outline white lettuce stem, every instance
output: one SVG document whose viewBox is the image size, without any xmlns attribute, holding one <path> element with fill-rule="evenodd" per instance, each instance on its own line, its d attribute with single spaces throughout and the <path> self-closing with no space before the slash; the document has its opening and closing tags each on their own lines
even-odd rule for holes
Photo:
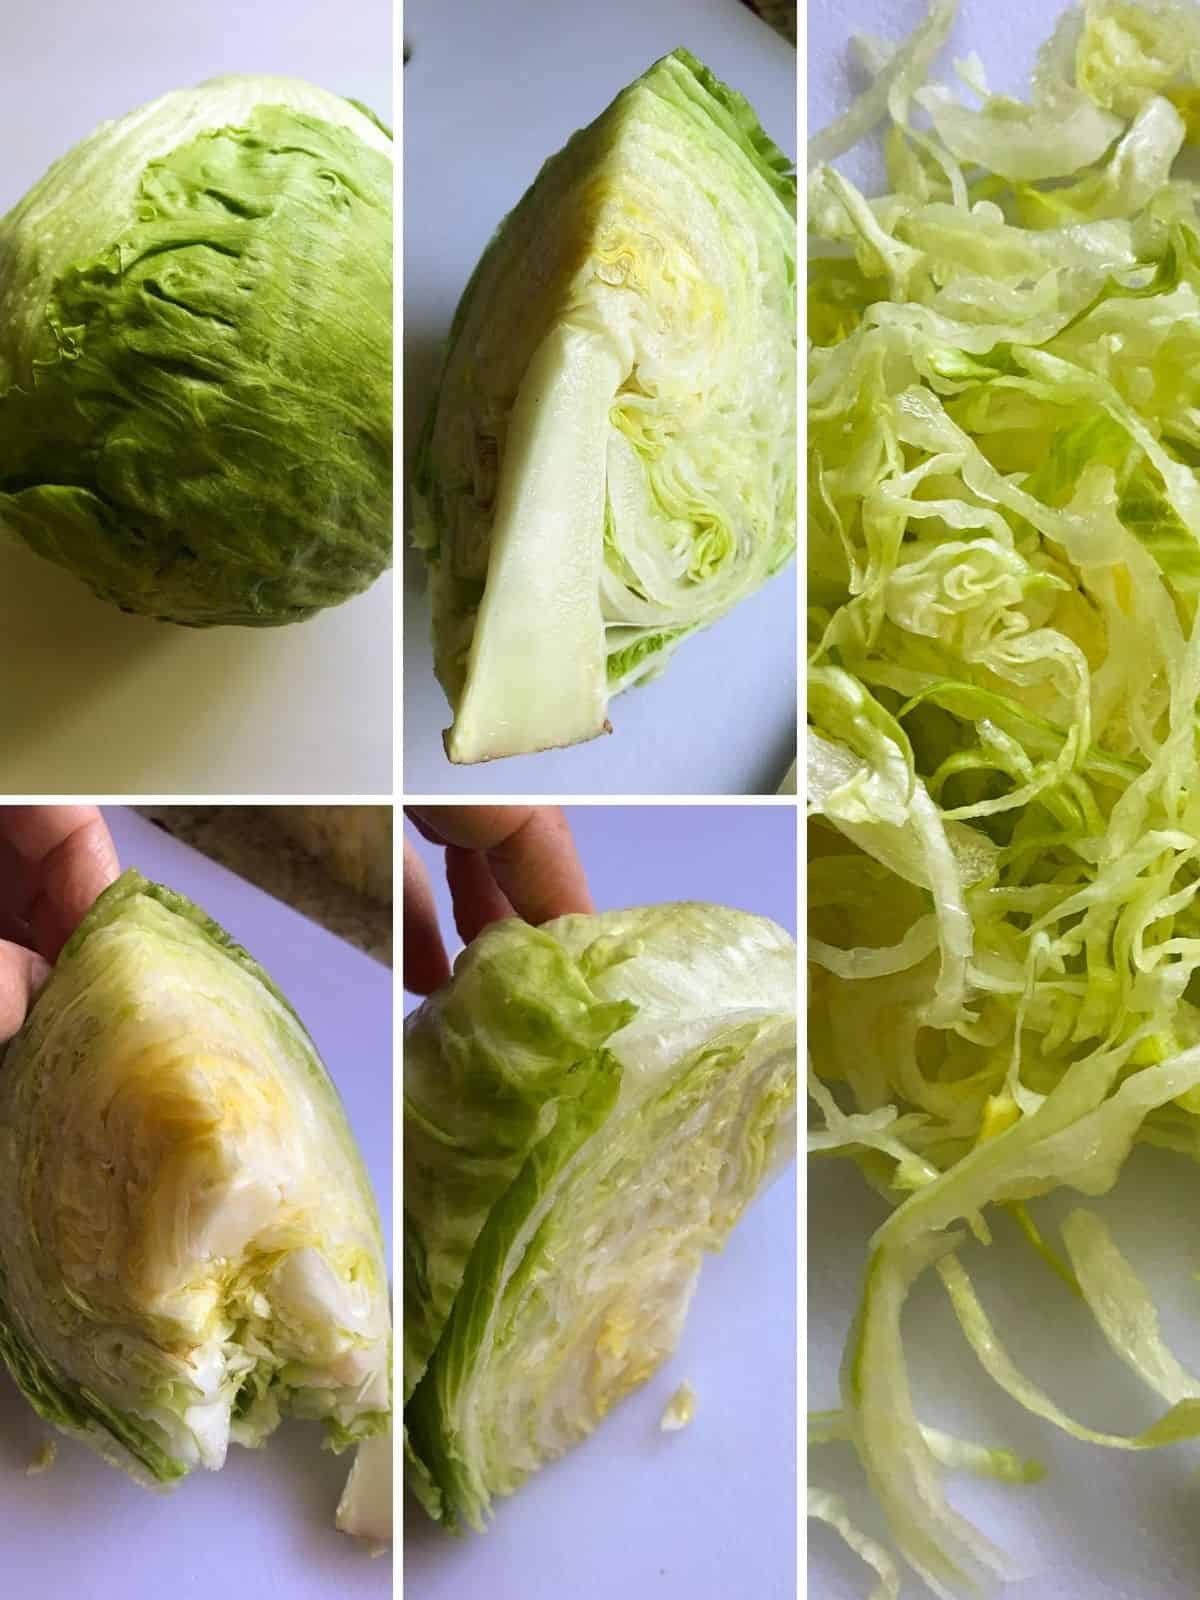
<svg viewBox="0 0 1200 1600">
<path fill-rule="evenodd" d="M 605 463 L 609 408 L 625 374 L 611 335 L 567 324 L 550 332 L 533 355 L 515 400 L 499 485 L 487 581 L 468 661 L 465 686 L 446 745 L 451 761 L 470 762 L 565 745 L 592 738 L 606 730 L 607 688 L 604 624 L 599 600 L 606 487 Z"/>
</svg>

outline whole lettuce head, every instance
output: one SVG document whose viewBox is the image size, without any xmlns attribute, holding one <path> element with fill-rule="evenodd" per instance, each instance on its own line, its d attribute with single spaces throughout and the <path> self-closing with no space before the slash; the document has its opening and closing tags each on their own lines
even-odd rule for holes
<svg viewBox="0 0 1200 1600">
<path fill-rule="evenodd" d="M 96 131 L 56 164 L 0 224 L 0 525 L 128 611 L 190 625 L 275 625 L 299 620 L 364 590 L 391 564 L 392 154 L 390 135 L 356 105 L 296 79 L 236 75 L 166 96 Z"/>
<path fill-rule="evenodd" d="M 455 712 L 446 750 L 454 762 L 471 762 L 576 743 L 606 731 L 609 696 L 660 673 L 680 641 L 758 589 L 789 557 L 795 547 L 795 181 L 787 159 L 768 139 L 747 102 L 681 49 L 657 62 L 548 162 L 485 250 L 458 307 L 414 474 L 414 538 L 430 561 L 436 672 Z"/>
<path fill-rule="evenodd" d="M 66 947 L 24 1026 L 0 1058 L 0 1356 L 39 1415 L 150 1486 L 168 1486 L 196 1467 L 220 1468 L 230 1441 L 257 1446 L 287 1414 L 321 1420 L 334 1450 L 380 1434 L 388 1426 L 390 1342 L 387 1270 L 375 1201 L 337 1095 L 300 1020 L 253 959 L 185 898 L 128 872 L 101 897 Z"/>
<path fill-rule="evenodd" d="M 796 963 L 792 938 L 767 919 L 713 905 L 669 905 L 562 918 L 535 929 L 513 918 L 487 929 L 458 959 L 453 980 L 412 1015 L 406 1027 L 404 1126 L 404 1377 L 407 1480 L 431 1515 L 449 1527 L 482 1527 L 492 1501 L 587 1435 L 615 1402 L 650 1377 L 676 1346 L 705 1252 L 718 1250 L 759 1188 L 791 1155 L 796 1097 Z"/>
</svg>

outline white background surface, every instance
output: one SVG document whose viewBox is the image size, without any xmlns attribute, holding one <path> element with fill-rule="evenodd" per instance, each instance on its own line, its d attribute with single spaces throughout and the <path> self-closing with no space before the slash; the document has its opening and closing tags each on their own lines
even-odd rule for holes
<svg viewBox="0 0 1200 1600">
<path fill-rule="evenodd" d="M 488 1533 L 451 1539 L 406 1498 L 404 1571 L 406 1600 L 791 1600 L 796 1594 L 796 1299 L 795 1166 L 751 1205 L 721 1254 L 706 1259 L 678 1351 L 645 1386 L 620 1403 L 585 1443 L 530 1478 L 513 1498 L 498 1502 Z M 793 807 L 602 807 L 572 808 L 569 815 L 598 910 L 692 897 L 741 907 L 772 917 L 794 933 L 796 812 Z M 657 1426 L 667 1400 L 685 1377 L 698 1393 L 695 1419 L 682 1432 L 662 1434 Z M 411 834 L 433 875 L 443 928 L 453 929 L 438 852 Z"/>
<path fill-rule="evenodd" d="M 371 1559 L 361 1543 L 335 1532 L 332 1519 L 352 1457 L 322 1450 L 320 1429 L 312 1423 L 286 1423 L 261 1451 L 233 1447 L 221 1472 L 198 1471 L 166 1495 L 143 1489 L 72 1440 L 58 1437 L 58 1457 L 48 1475 L 25 1477 L 25 1469 L 50 1430 L 34 1415 L 0 1365 L 0 1594 L 7 1600 L 28 1596 L 48 1600 L 367 1600 L 391 1600 L 391 1560 Z M 301 1014 L 339 1091 L 373 1185 L 387 1238 L 391 1220 L 391 975 L 388 969 L 129 811 L 107 813 L 123 864 L 194 898 L 265 966 Z"/>
<path fill-rule="evenodd" d="M 553 0 L 408 0 L 404 34 L 413 54 L 405 70 L 405 454 L 408 461 L 435 382 L 439 356 L 457 301 L 485 244 L 548 157 L 657 58 L 683 43 L 750 100 L 775 143 L 794 155 L 796 52 L 736 0 L 612 0 L 602 5 L 564 5 Z M 796 578 L 793 564 L 712 628 L 684 642 L 662 679 L 614 699 L 609 710 L 614 734 L 568 749 L 461 768 L 447 762 L 440 742 L 450 711 L 432 670 L 428 604 L 420 555 L 405 551 L 404 788 L 409 794 L 774 793 L 795 755 Z"/>
<path fill-rule="evenodd" d="M 64 572 L 0 538 L 0 792 L 165 793 L 391 793 L 392 577 L 384 576 L 368 593 L 307 622 L 282 629 L 188 629 L 121 614 Z M 0 213 L 17 201 L 49 165 L 96 125 L 164 93 L 221 73 L 258 71 L 300 76 L 369 104 L 391 121 L 391 6 L 386 0 L 90 0 L 0 0 Z"/>
<path fill-rule="evenodd" d="M 1028 1415 L 989 1381 L 963 1339 L 935 1276 L 921 1283 L 904 1319 L 917 1405 L 923 1420 L 1044 1462 L 1049 1476 L 1032 1488 L 985 1483 L 957 1474 L 947 1481 L 952 1502 L 1020 1562 L 1026 1576 L 1001 1592 L 1010 1600 L 1180 1600 L 1197 1594 L 1200 1542 L 1194 1446 L 1134 1455 L 1082 1446 Z M 1136 1432 L 1164 1409 L 1109 1353 L 1087 1315 L 1000 1217 L 990 1252 L 973 1245 L 963 1258 L 1000 1336 L 1020 1365 L 1075 1418 L 1096 1428 Z M 1195 1226 L 1200 1180 L 1192 1164 L 1160 1152 L 1142 1151 L 1132 1160 L 1115 1197 L 1099 1202 L 1070 1197 L 1101 1212 L 1159 1299 L 1165 1336 L 1185 1364 L 1200 1371 L 1200 1247 Z M 887 1211 L 847 1163 L 814 1163 L 809 1180 L 809 1399 L 814 1408 L 838 1405 L 837 1377 L 842 1347 L 860 1291 L 866 1241 Z M 809 126 L 815 131 L 845 107 L 850 91 L 845 44 L 853 30 L 899 38 L 919 20 L 926 8 L 910 0 L 811 0 L 809 39 Z M 958 22 L 937 72 L 949 82 L 951 57 L 978 50 L 993 90 L 1022 93 L 1038 46 L 1053 26 L 1060 8 L 1033 0 L 962 0 Z M 870 1574 L 829 1530 L 810 1523 L 809 1594 L 816 1600 L 844 1600 L 870 1592 Z M 849 1446 L 828 1446 L 809 1454 L 810 1477 L 845 1491 L 863 1526 L 885 1540 L 883 1524 L 873 1513 Z M 1053 1201 L 1039 1217 L 1051 1220 L 1071 1207 Z M 903 1600 L 926 1596 L 923 1586 L 909 1579 Z M 849 158 L 836 164 L 853 174 L 868 167 Z"/>
</svg>

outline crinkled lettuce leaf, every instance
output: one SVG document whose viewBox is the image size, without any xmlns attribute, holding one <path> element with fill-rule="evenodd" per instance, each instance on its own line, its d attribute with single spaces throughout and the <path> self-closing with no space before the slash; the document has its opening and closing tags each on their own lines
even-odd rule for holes
<svg viewBox="0 0 1200 1600">
<path fill-rule="evenodd" d="M 390 565 L 392 556 L 392 147 L 383 125 L 347 100 L 295 79 L 238 74 L 170 94 L 99 128 L 56 163 L 0 224 L 0 525 L 122 609 L 190 626 L 287 624 L 359 593 Z"/>
</svg>

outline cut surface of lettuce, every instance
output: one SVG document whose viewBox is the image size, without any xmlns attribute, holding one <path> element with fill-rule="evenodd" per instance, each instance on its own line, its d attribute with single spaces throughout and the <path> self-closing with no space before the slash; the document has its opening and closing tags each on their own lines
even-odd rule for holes
<svg viewBox="0 0 1200 1600">
<path fill-rule="evenodd" d="M 991 93 L 978 57 L 956 64 L 970 96 L 922 81 L 954 10 L 940 3 L 908 46 L 869 48 L 876 79 L 849 120 L 815 142 L 809 210 L 809 680 L 810 1150 L 853 1159 L 895 1209 L 874 1237 L 842 1369 L 836 1436 L 854 1446 L 899 1552 L 937 1596 L 968 1595 L 1009 1569 L 1002 1554 L 945 1497 L 944 1468 L 979 1464 L 970 1451 L 947 1452 L 920 1419 L 905 1365 L 906 1304 L 919 1276 L 935 1271 L 985 1375 L 1041 1420 L 1095 1446 L 1138 1452 L 1195 1437 L 1200 1419 L 1197 1382 L 1163 1338 L 1150 1292 L 1096 1217 L 1076 1210 L 1057 1236 L 1038 1222 L 1037 1201 L 1060 1189 L 1106 1194 L 1136 1143 L 1200 1158 L 1200 313 L 1200 197 L 1193 163 L 1200 89 L 1200 10 L 1171 0 L 1088 0 L 1065 14 L 1039 54 L 1028 104 Z M 1147 1385 L 1147 1425 L 1125 1437 L 1073 1417 L 1019 1369 L 976 1294 L 960 1247 L 971 1233 L 982 1243 L 1001 1208 L 1018 1221 L 1031 1245 L 1030 1275 L 1056 1271 L 1084 1298 L 1109 1349 Z M 867 197 L 829 162 L 886 111 L 887 193 Z M 818 1496 L 817 1513 L 861 1543 L 844 1505 Z"/>
<path fill-rule="evenodd" d="M 408 1019 L 405 1048 L 405 1441 L 407 1482 L 430 1514 L 449 1528 L 483 1528 L 493 1501 L 588 1434 L 616 1401 L 647 1379 L 675 1347 L 705 1252 L 719 1249 L 756 1191 L 788 1158 L 793 1147 L 796 1082 L 795 952 L 791 937 L 766 919 L 711 905 L 680 904 L 560 919 L 535 929 L 513 919 L 488 928 L 458 959 L 453 980 Z"/>
<path fill-rule="evenodd" d="M 353 1463 L 336 1512 L 336 1527 L 344 1533 L 382 1546 L 391 1541 L 393 1529 L 393 1469 L 394 1457 L 393 1438 L 390 1430 L 369 1436 L 357 1446 Z"/>
<path fill-rule="evenodd" d="M 329 1447 L 339 1451 L 386 1430 L 390 1412 L 390 1323 L 386 1259 L 372 1191 L 337 1094 L 303 1025 L 260 966 L 186 898 L 128 871 L 100 898 L 65 948 L 26 1023 L 0 1058 L 0 1353 L 20 1389 L 42 1417 L 150 1487 L 169 1486 L 197 1467 L 221 1468 L 229 1443 L 259 1446 L 287 1414 L 321 1421 Z"/>
<path fill-rule="evenodd" d="M 429 562 L 436 672 L 455 713 L 445 744 L 452 762 L 472 762 L 576 743 L 606 731 L 609 696 L 660 673 L 683 638 L 722 615 L 785 564 L 795 547 L 795 181 L 788 161 L 764 134 L 750 105 L 686 51 L 678 50 L 655 64 L 549 161 L 487 247 L 458 306 L 414 473 L 414 538 Z"/>
</svg>

